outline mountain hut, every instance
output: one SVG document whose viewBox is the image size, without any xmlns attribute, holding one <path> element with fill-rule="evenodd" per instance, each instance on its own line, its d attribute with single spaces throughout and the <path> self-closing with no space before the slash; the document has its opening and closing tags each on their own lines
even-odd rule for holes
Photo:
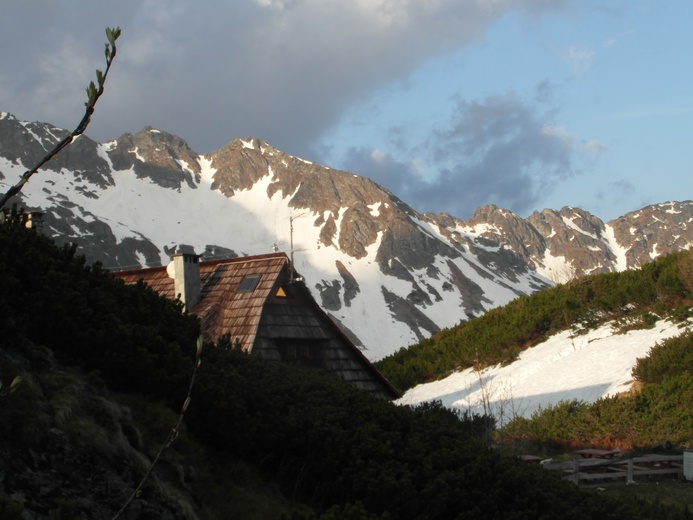
<svg viewBox="0 0 693 520">
<path fill-rule="evenodd" d="M 317 304 L 300 276 L 293 272 L 288 257 L 282 253 L 201 262 L 197 254 L 176 254 L 168 266 L 117 272 L 113 273 L 127 283 L 137 283 L 140 279 L 159 293 L 171 299 L 178 298 L 184 303 L 186 310 L 199 317 L 203 335 L 211 342 L 228 335 L 231 345 L 250 354 L 324 370 L 362 389 L 387 399 L 397 399 L 400 395 L 354 344 Z"/>
</svg>

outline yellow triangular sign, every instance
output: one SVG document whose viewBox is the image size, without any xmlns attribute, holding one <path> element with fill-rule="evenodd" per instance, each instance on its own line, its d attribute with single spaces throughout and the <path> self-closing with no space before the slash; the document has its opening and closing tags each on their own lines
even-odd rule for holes
<svg viewBox="0 0 693 520">
<path fill-rule="evenodd" d="M 284 291 L 282 287 L 279 287 L 279 288 L 276 294 L 277 297 L 286 297 L 286 293 Z"/>
</svg>

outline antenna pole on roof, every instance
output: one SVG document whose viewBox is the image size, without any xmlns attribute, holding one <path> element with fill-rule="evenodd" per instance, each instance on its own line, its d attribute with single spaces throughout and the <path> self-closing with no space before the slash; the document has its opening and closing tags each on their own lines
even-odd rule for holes
<svg viewBox="0 0 693 520">
<path fill-rule="evenodd" d="M 293 216 L 294 215 L 290 214 L 290 283 L 292 283 L 294 278 L 295 271 L 294 266 L 294 258 L 293 235 Z"/>
<path fill-rule="evenodd" d="M 292 213 L 291 213 L 289 218 L 290 222 L 290 283 L 293 283 L 295 281 L 300 281 L 303 279 L 299 277 L 297 279 L 294 264 L 294 251 L 305 251 L 305 249 L 294 250 L 293 233 L 294 230 L 293 225 L 294 217 Z M 305 213 L 301 213 L 295 218 L 299 218 L 305 215 Z"/>
</svg>

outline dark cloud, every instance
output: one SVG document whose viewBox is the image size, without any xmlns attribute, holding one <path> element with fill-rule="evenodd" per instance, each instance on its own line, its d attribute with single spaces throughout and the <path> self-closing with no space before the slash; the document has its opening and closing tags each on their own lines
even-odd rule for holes
<svg viewBox="0 0 693 520">
<path fill-rule="evenodd" d="M 477 206 L 493 203 L 522 215 L 535 208 L 538 201 L 551 192 L 556 182 L 576 174 L 576 156 L 579 152 L 571 136 L 561 129 L 549 124 L 551 112 L 542 111 L 540 106 L 529 105 L 512 95 L 490 97 L 483 101 L 460 101 L 448 127 L 438 132 L 433 139 L 420 149 L 421 163 L 400 159 L 365 148 L 353 148 L 346 159 L 346 169 L 365 175 L 386 187 L 420 211 L 447 212 L 461 218 L 468 218 Z"/>
<path fill-rule="evenodd" d="M 320 136 L 337 123 L 346 108 L 384 84 L 402 79 L 424 61 L 441 53 L 451 52 L 480 37 L 491 22 L 513 8 L 533 13 L 565 3 L 561 0 L 495 1 L 491 10 L 485 3 L 454 0 L 419 2 L 316 0 L 246 0 L 242 2 L 163 0 L 103 2 L 56 0 L 28 0 L 4 3 L 0 26 L 0 48 L 5 49 L 0 65 L 0 108 L 24 119 L 43 120 L 68 128 L 76 123 L 85 98 L 84 88 L 103 63 L 104 26 L 119 26 L 123 29 L 117 60 L 88 134 L 101 141 L 150 125 L 182 136 L 199 152 L 210 152 L 236 137 L 257 136 L 290 153 L 310 157 Z"/>
</svg>

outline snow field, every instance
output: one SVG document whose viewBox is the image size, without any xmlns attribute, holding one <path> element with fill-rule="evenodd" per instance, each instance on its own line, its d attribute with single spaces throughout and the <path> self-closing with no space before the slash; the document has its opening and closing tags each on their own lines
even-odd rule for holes
<svg viewBox="0 0 693 520">
<path fill-rule="evenodd" d="M 414 405 L 425 401 L 440 400 L 444 406 L 484 414 L 484 403 L 497 418 L 508 420 L 508 413 L 528 418 L 536 411 L 564 400 L 579 400 L 591 403 L 603 397 L 615 395 L 629 390 L 633 382 L 631 372 L 638 358 L 646 357 L 652 347 L 666 339 L 681 334 L 684 328 L 665 320 L 659 320 L 653 329 L 632 330 L 624 334 L 615 334 L 611 322 L 580 336 L 572 337 L 572 331 L 564 331 L 553 336 L 537 346 L 523 351 L 515 362 L 505 366 L 498 365 L 479 371 L 468 369 L 456 372 L 441 380 L 416 386 L 405 393 L 398 403 L 404 405 Z"/>
</svg>

